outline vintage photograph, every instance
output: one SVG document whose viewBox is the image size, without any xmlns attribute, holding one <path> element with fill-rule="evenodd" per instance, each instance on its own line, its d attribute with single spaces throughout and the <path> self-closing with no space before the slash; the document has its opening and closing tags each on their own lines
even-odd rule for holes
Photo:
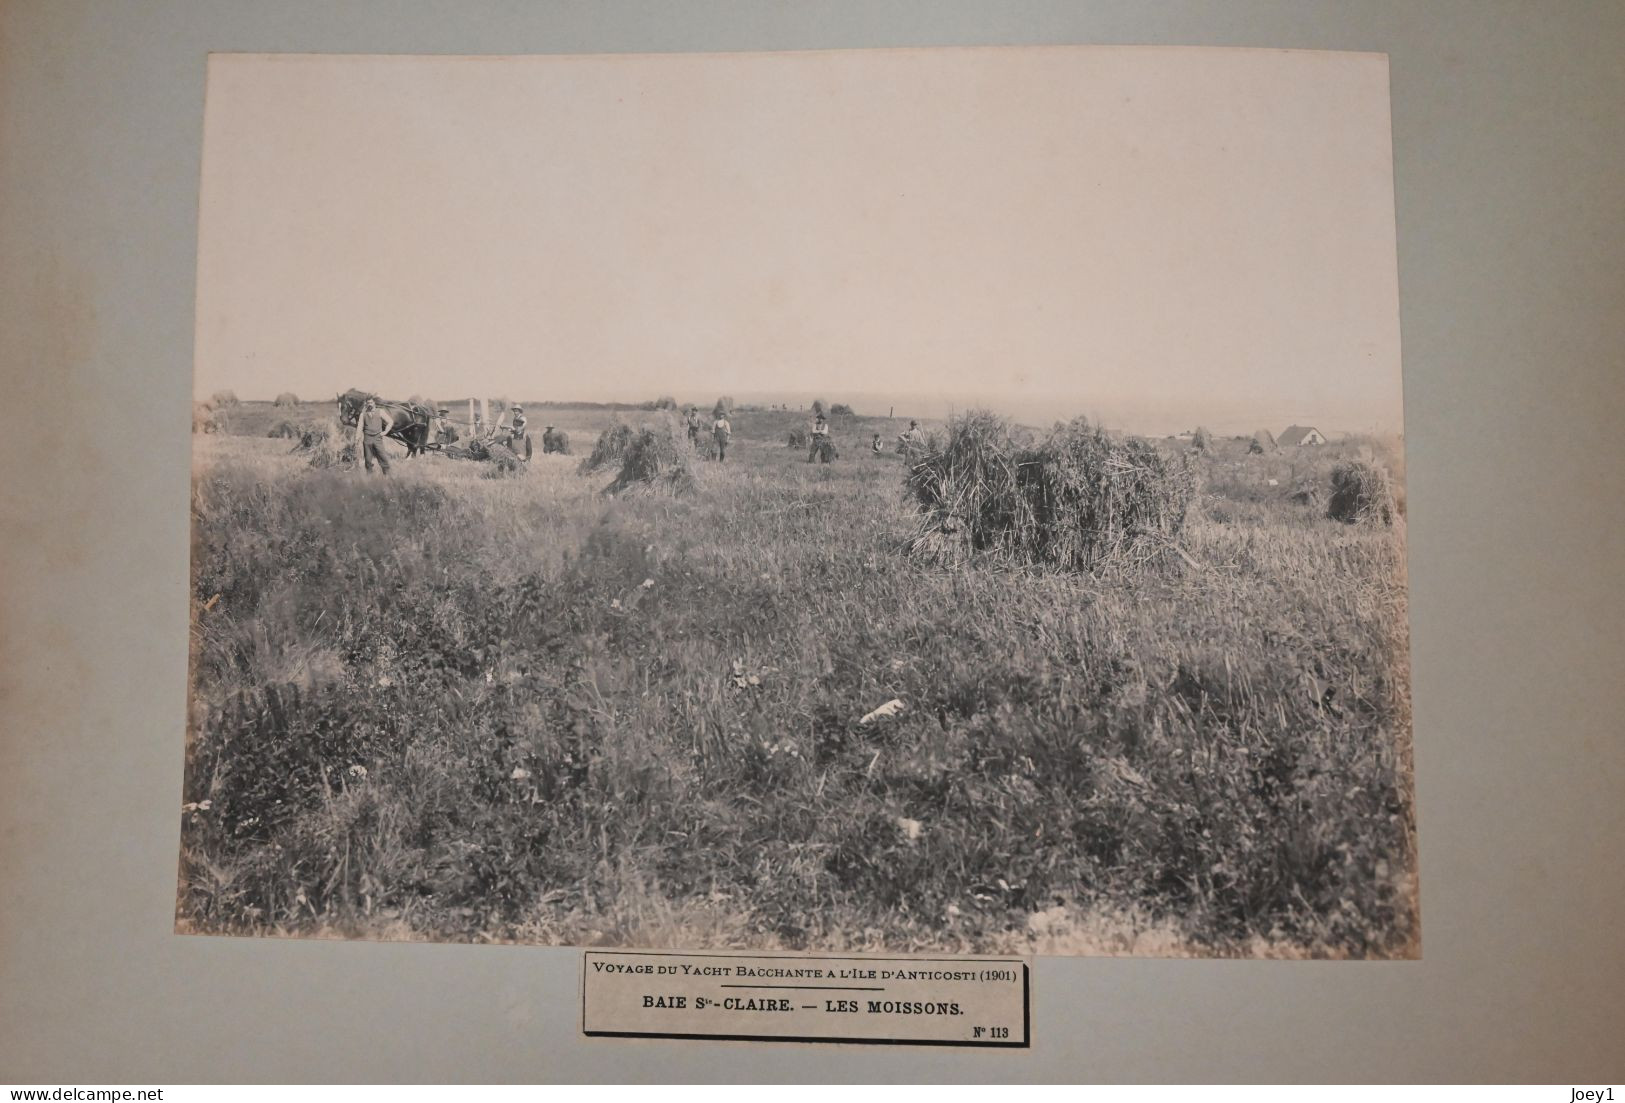
<svg viewBox="0 0 1625 1103">
<path fill-rule="evenodd" d="M 176 920 L 183 933 L 701 949 L 1406 959 L 1420 954 L 1407 617 L 1405 471 L 1388 69 L 1382 55 L 1270 50 L 1055 47 L 519 57 L 216 55 L 209 60 L 200 198 L 192 453 L 191 669 Z"/>
</svg>

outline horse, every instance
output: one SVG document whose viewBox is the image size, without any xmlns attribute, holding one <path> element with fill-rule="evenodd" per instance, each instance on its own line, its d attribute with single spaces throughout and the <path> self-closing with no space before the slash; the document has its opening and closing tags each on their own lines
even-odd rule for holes
<svg viewBox="0 0 1625 1103">
<path fill-rule="evenodd" d="M 390 412 L 393 424 L 386 435 L 404 445 L 409 458 L 426 451 L 430 442 L 430 426 L 435 414 L 426 406 L 414 403 L 387 401 L 365 392 L 352 389 L 337 397 L 340 424 L 353 429 L 358 423 L 368 398 L 374 399 L 378 408 Z"/>
</svg>

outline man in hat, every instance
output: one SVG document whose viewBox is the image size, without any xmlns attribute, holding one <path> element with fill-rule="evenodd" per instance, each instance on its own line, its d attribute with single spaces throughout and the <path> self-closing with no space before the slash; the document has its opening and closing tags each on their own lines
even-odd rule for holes
<svg viewBox="0 0 1625 1103">
<path fill-rule="evenodd" d="M 726 456 L 726 450 L 731 439 L 731 424 L 727 418 L 725 409 L 719 405 L 715 411 L 715 419 L 712 426 L 713 437 L 717 446 L 717 457 L 720 462 L 725 462 Z"/>
<path fill-rule="evenodd" d="M 379 408 L 374 398 L 369 396 L 365 401 L 362 414 L 358 421 L 365 469 L 369 474 L 373 471 L 375 459 L 383 476 L 387 476 L 391 467 L 383 446 L 383 441 L 393 427 L 393 419 L 389 413 Z"/>
<path fill-rule="evenodd" d="M 521 459 L 528 462 L 532 456 L 532 442 L 528 435 L 527 428 L 527 422 L 522 407 L 518 404 L 512 404 L 511 411 L 513 416 L 511 433 L 509 439 L 509 446 Z"/>
<path fill-rule="evenodd" d="M 912 450 L 919 441 L 920 435 L 917 421 L 911 419 L 908 430 L 898 435 L 898 450 L 906 454 Z"/>
<path fill-rule="evenodd" d="M 824 415 L 820 413 L 815 416 L 810 438 L 810 447 L 807 462 L 812 463 L 816 457 L 823 462 L 828 462 L 825 449 L 829 442 L 829 426 Z"/>
<path fill-rule="evenodd" d="M 450 409 L 446 406 L 440 406 L 437 410 L 437 416 L 435 422 L 434 440 L 442 446 L 454 444 L 459 440 L 459 435 L 449 419 Z"/>
</svg>

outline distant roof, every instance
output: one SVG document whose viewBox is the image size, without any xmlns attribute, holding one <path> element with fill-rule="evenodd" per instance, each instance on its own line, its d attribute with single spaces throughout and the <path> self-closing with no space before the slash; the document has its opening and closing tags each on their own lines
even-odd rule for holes
<svg viewBox="0 0 1625 1103">
<path fill-rule="evenodd" d="M 1314 432 L 1324 439 L 1325 435 L 1313 426 L 1291 425 L 1278 437 L 1279 443 L 1295 445 L 1301 444 L 1306 436 Z"/>
</svg>

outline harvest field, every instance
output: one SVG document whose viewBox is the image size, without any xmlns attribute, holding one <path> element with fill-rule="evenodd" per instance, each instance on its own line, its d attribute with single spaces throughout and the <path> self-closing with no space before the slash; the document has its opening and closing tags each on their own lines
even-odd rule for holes
<svg viewBox="0 0 1625 1103">
<path fill-rule="evenodd" d="M 396 461 L 391 479 L 314 466 L 270 427 L 331 421 L 332 403 L 229 410 L 219 433 L 194 435 L 193 702 L 186 764 L 178 920 L 184 931 L 589 945 L 1312 956 L 1412 956 L 1418 947 L 1402 507 L 1392 524 L 1328 519 L 1333 464 L 1360 451 L 1404 485 L 1397 447 L 1367 440 L 1249 455 L 1246 439 L 1216 438 L 1192 462 L 1201 487 L 1170 554 L 1085 574 L 974 555 L 950 562 L 908 550 L 921 525 L 893 439 L 905 419 L 836 417 L 837 462 L 819 466 L 785 443 L 807 414 L 737 410 L 726 464 L 697 459 L 688 493 L 602 493 L 617 471 L 577 469 L 602 428 L 658 416 L 634 410 L 528 406 L 534 436 L 551 420 L 571 434 L 574 456 L 542 455 L 513 477 L 491 478 L 489 465 L 434 456 Z M 894 715 L 861 719 L 895 699 Z"/>
</svg>

